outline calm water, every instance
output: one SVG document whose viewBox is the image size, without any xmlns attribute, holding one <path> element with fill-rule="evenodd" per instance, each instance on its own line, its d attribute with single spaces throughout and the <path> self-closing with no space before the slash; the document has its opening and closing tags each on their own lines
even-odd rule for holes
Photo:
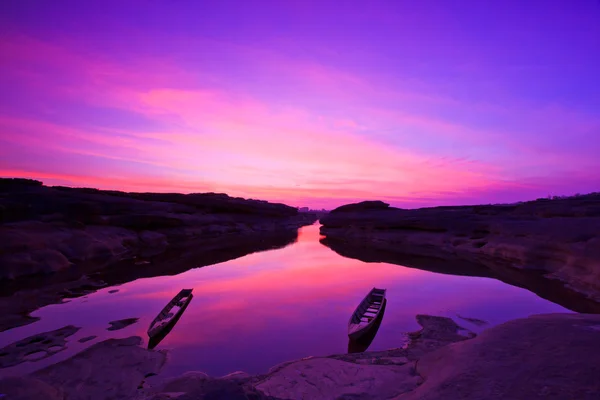
<svg viewBox="0 0 600 400">
<path fill-rule="evenodd" d="M 29 372 L 68 357 L 105 338 L 138 335 L 146 339 L 147 326 L 165 304 L 182 288 L 194 288 L 194 298 L 176 326 L 157 348 L 169 350 L 168 364 L 160 375 L 165 377 L 193 370 L 201 371 L 217 376 L 240 370 L 252 373 L 266 372 L 270 367 L 281 362 L 312 355 L 324 355 L 348 352 L 347 321 L 357 304 L 373 286 L 388 288 L 388 304 L 381 326 L 369 350 L 379 350 L 403 346 L 406 332 L 419 329 L 414 316 L 420 313 L 453 317 L 463 326 L 476 332 L 508 320 L 537 313 L 570 312 L 564 308 L 540 298 L 531 292 L 491 279 L 438 274 L 384 263 L 370 264 L 342 257 L 319 243 L 318 224 L 301 229 L 298 242 L 282 249 L 253 254 L 236 260 L 188 271 L 177 276 L 142 279 L 118 286 L 104 289 L 88 296 L 37 310 L 33 315 L 42 318 L 38 322 L 0 334 L 0 347 L 28 336 L 72 324 L 83 328 L 70 338 L 67 350 L 41 361 L 25 363 L 15 367 L 0 370 L 0 376 Z M 107 331 L 109 321 L 139 316 L 137 323 L 119 331 Z M 489 321 L 483 328 L 459 319 L 457 315 Z M 76 340 L 91 335 L 98 335 L 98 339 L 82 344 Z M 118 293 L 108 294 L 112 289 L 119 289 Z"/>
</svg>

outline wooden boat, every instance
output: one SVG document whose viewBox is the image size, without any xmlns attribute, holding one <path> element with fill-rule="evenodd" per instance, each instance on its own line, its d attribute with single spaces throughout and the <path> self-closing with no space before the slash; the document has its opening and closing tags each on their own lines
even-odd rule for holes
<svg viewBox="0 0 600 400">
<path fill-rule="evenodd" d="M 383 309 L 386 295 L 386 289 L 373 288 L 361 302 L 352 315 L 348 324 L 348 336 L 354 340 L 358 339 L 367 333 L 372 328 Z"/>
<path fill-rule="evenodd" d="M 150 338 L 154 337 L 166 330 L 172 328 L 171 324 L 177 321 L 193 297 L 192 292 L 193 289 L 182 289 L 162 310 L 154 320 L 153 320 L 148 329 L 148 334 Z"/>
<path fill-rule="evenodd" d="M 174 316 L 172 320 L 166 325 L 166 327 L 152 337 L 149 337 L 148 344 L 148 349 L 153 349 L 159 345 L 163 339 L 165 339 L 169 334 L 177 323 L 183 314 L 186 308 L 189 306 L 190 302 L 187 302 L 184 306 L 179 314 Z"/>
<path fill-rule="evenodd" d="M 375 321 L 371 327 L 365 333 L 365 334 L 356 339 L 349 338 L 348 343 L 348 352 L 349 354 L 362 352 L 367 351 L 369 347 L 373 341 L 378 331 L 384 317 L 386 306 L 387 301 L 388 300 L 384 299 L 380 314 L 375 319 Z"/>
</svg>

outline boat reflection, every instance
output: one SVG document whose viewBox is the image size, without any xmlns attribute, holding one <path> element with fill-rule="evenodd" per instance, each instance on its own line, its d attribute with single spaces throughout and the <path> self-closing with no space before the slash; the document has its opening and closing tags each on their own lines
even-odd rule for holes
<svg viewBox="0 0 600 400">
<path fill-rule="evenodd" d="M 151 350 L 153 349 L 168 335 L 184 313 L 193 298 L 191 295 L 189 301 L 184 304 L 180 311 L 169 323 L 164 329 L 157 334 L 149 338 L 148 345 L 148 349 Z"/>
<path fill-rule="evenodd" d="M 385 311 L 387 303 L 387 298 L 383 303 L 381 310 L 376 320 L 372 326 L 371 329 L 358 339 L 354 340 L 349 338 L 348 347 L 348 353 L 358 353 L 366 351 L 371 344 L 375 337 L 378 331 L 382 321 Z"/>
</svg>

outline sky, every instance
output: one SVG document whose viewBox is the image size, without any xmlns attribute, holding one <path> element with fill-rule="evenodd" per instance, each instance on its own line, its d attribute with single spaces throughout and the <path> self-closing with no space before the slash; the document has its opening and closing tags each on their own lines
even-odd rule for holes
<svg viewBox="0 0 600 400">
<path fill-rule="evenodd" d="M 379 199 L 400 207 L 510 202 L 600 190 L 600 0 L 329 1 L 135 0 L 2 0 L 0 8 L 0 176 L 36 178 L 47 184 L 136 191 L 179 192 L 219 192 L 315 208 L 331 208 L 351 202 Z"/>
</svg>

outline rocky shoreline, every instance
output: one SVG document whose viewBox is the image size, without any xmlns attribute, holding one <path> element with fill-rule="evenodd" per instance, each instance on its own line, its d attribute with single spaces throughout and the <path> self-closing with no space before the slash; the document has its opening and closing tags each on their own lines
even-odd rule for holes
<svg viewBox="0 0 600 400">
<path fill-rule="evenodd" d="M 266 374 L 251 376 L 240 371 L 218 378 L 194 370 L 151 387 L 145 382 L 148 377 L 158 374 L 166 360 L 166 353 L 141 348 L 142 338 L 110 339 L 96 344 L 71 358 L 25 376 L 0 379 L 0 392 L 12 399 L 137 399 L 141 400 L 190 399 L 268 399 L 275 400 L 308 398 L 313 399 L 495 399 L 519 398 L 536 399 L 596 399 L 600 389 L 597 375 L 600 370 L 600 360 L 591 349 L 600 341 L 600 316 L 580 314 L 547 314 L 511 321 L 485 331 L 477 337 L 448 318 L 422 315 L 416 317 L 422 329 L 409 335 L 410 341 L 406 347 L 382 351 L 306 358 L 281 364 L 272 368 Z"/>
<path fill-rule="evenodd" d="M 190 269 L 230 260 L 255 252 L 286 246 L 296 240 L 298 228 L 314 223 L 318 218 L 316 214 L 300 213 L 293 207 L 264 201 L 243 199 L 215 193 L 189 194 L 136 193 L 44 186 L 38 181 L 19 179 L 0 179 L 0 293 L 0 308 L 11 311 L 0 315 L 0 331 L 35 322 L 28 314 L 39 307 L 58 302 L 65 298 L 82 296 L 103 287 L 127 282 L 137 278 L 177 274 Z"/>
<path fill-rule="evenodd" d="M 449 274 L 492 277 L 514 285 L 524 287 L 546 298 L 580 312 L 599 313 L 600 295 L 600 193 L 569 198 L 551 200 L 545 199 L 512 205 L 444 207 L 409 210 L 393 208 L 378 200 L 342 206 L 321 219 L 321 234 L 326 237 L 320 242 L 344 256 L 371 262 L 387 262 Z"/>
<path fill-rule="evenodd" d="M 304 358 L 274 366 L 267 373 L 253 376 L 240 372 L 214 378 L 195 370 L 163 382 L 148 378 L 159 374 L 167 359 L 167 352 L 146 349 L 141 337 L 104 340 L 67 359 L 25 376 L 0 379 L 0 399 L 136 399 L 140 400 L 191 399 L 389 399 L 402 400 L 467 399 L 596 399 L 600 390 L 600 361 L 593 350 L 600 341 L 600 314 L 600 287 L 600 194 L 563 199 L 534 201 L 512 205 L 443 207 L 414 210 L 395 209 L 380 201 L 346 205 L 321 218 L 322 243 L 343 256 L 370 262 L 386 262 L 442 273 L 494 278 L 521 287 L 582 314 L 549 314 L 514 320 L 484 331 L 478 336 L 446 317 L 416 315 L 421 331 L 410 333 L 408 345 L 390 350 Z M 299 214 L 295 208 L 261 201 L 240 199 L 214 193 L 193 195 L 115 192 L 42 186 L 38 181 L 0 179 L 0 304 L 0 331 L 36 321 L 27 314 L 39 307 L 143 277 L 173 275 L 195 268 L 294 243 L 299 227 L 315 222 L 317 214 Z M 34 335 L 0 349 L 0 368 L 46 358 L 66 348 L 67 338 L 80 329 L 70 325 L 53 331 Z M 112 321 L 109 329 L 117 329 L 135 319 Z"/>
</svg>

